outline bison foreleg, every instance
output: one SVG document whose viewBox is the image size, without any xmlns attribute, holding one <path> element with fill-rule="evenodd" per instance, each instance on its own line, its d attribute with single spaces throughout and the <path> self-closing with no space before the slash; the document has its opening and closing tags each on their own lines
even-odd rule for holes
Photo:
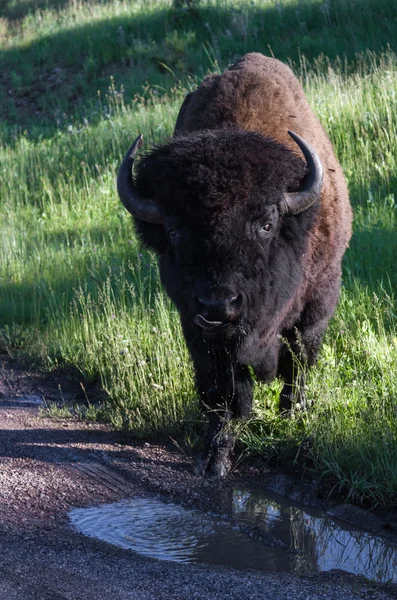
<svg viewBox="0 0 397 600">
<path fill-rule="evenodd" d="M 228 424 L 232 418 L 248 415 L 251 410 L 252 402 L 252 381 L 248 368 L 241 365 L 228 365 L 224 372 L 218 373 L 212 377 L 208 377 L 210 372 L 205 373 L 201 380 L 196 372 L 197 383 L 199 388 L 203 406 L 207 413 L 209 422 L 204 451 L 198 462 L 197 471 L 204 475 L 222 477 L 228 474 L 232 464 L 232 456 L 234 444 L 234 439 L 229 429 Z"/>
</svg>

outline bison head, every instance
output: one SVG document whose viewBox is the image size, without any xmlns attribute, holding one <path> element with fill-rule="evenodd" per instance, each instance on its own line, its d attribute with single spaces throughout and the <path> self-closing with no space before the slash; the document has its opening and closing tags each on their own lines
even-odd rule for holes
<svg viewBox="0 0 397 600">
<path fill-rule="evenodd" d="M 124 159 L 118 176 L 118 190 L 125 207 L 133 214 L 139 235 L 144 244 L 154 249 L 159 254 L 161 278 L 167 292 L 178 308 L 187 338 L 211 337 L 214 342 L 241 339 L 256 327 L 259 321 L 270 324 L 274 314 L 286 304 L 299 283 L 302 258 L 306 251 L 308 231 L 316 213 L 316 200 L 320 197 L 323 175 L 321 163 L 313 148 L 296 134 L 289 132 L 305 156 L 306 162 L 286 147 L 258 134 L 235 130 L 215 130 L 174 137 L 169 143 L 155 148 L 140 161 L 134 182 L 132 170 L 134 156 L 142 141 L 142 136 L 138 137 Z"/>
</svg>

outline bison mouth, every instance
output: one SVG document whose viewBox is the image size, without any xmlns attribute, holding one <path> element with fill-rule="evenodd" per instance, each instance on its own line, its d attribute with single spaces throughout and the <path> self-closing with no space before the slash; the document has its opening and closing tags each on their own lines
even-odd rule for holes
<svg viewBox="0 0 397 600">
<path fill-rule="evenodd" d="M 195 324 L 202 328 L 204 332 L 211 333 L 216 333 L 225 330 L 233 324 L 231 322 L 213 321 L 209 321 L 202 316 L 203 315 L 197 314 L 194 320 Z"/>
</svg>

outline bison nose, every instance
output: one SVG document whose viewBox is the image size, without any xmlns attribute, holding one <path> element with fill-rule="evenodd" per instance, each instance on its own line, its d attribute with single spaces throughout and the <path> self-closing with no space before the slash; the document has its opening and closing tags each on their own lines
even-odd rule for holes
<svg viewBox="0 0 397 600">
<path fill-rule="evenodd" d="M 242 295 L 237 294 L 223 299 L 210 299 L 199 297 L 197 298 L 200 308 L 200 314 L 208 320 L 206 321 L 217 321 L 226 322 L 235 320 L 240 314 L 242 303 Z"/>
</svg>

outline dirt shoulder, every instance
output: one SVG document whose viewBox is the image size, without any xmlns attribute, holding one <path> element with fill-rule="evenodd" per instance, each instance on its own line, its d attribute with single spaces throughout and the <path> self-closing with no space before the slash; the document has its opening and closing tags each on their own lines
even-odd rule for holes
<svg viewBox="0 0 397 600">
<path fill-rule="evenodd" d="M 236 475 L 223 482 L 205 481 L 193 475 L 190 459 L 176 448 L 136 443 L 104 425 L 50 419 L 40 416 L 38 407 L 19 403 L 28 394 L 50 394 L 58 389 L 59 381 L 43 381 L 39 376 L 28 373 L 4 357 L 0 370 L 0 600 L 46 600 L 209 599 L 331 599 L 384 599 L 397 597 L 394 589 L 369 584 L 361 579 L 337 572 L 317 576 L 301 577 L 288 574 L 263 573 L 202 565 L 185 565 L 148 559 L 136 554 L 81 535 L 69 527 L 67 513 L 70 508 L 87 506 L 133 496 L 163 495 L 185 504 L 204 509 L 216 506 L 221 512 L 229 488 L 238 480 Z"/>
</svg>

